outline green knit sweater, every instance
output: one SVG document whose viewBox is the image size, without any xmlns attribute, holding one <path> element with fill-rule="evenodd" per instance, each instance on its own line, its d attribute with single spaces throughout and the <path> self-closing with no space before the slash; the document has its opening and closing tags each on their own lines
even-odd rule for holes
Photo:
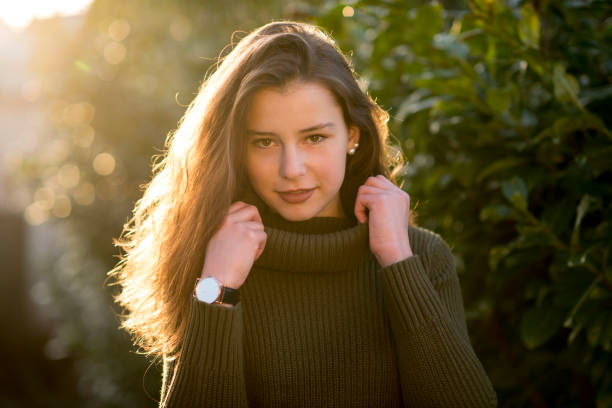
<svg viewBox="0 0 612 408">
<path fill-rule="evenodd" d="M 382 269 L 369 249 L 368 224 L 352 225 L 346 219 L 317 218 L 304 222 L 295 223 L 264 219 L 267 242 L 264 252 L 256 262 L 241 289 L 241 303 L 231 308 L 209 305 L 193 299 L 180 360 L 165 361 L 160 407 L 494 407 L 497 403 L 495 391 L 471 346 L 467 332 L 460 288 L 453 257 L 446 243 L 437 235 L 424 229 L 410 226 L 408 232 L 414 256 Z"/>
</svg>

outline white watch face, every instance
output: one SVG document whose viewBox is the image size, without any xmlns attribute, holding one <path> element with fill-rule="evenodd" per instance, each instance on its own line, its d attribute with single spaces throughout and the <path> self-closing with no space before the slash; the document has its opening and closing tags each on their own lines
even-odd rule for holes
<svg viewBox="0 0 612 408">
<path fill-rule="evenodd" d="M 196 287 L 196 298 L 201 301 L 211 304 L 217 299 L 220 293 L 220 285 L 214 277 L 208 277 L 200 280 Z"/>
</svg>

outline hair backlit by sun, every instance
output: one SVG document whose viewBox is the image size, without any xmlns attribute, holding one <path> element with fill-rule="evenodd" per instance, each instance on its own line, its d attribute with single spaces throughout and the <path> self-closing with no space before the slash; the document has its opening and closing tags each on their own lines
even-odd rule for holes
<svg viewBox="0 0 612 408">
<path fill-rule="evenodd" d="M 20 0 L 18 1 L 7 1 L 0 2 L 0 19 L 14 29 L 19 30 L 25 28 L 34 19 L 39 19 L 48 18 L 57 15 L 72 15 L 84 12 L 91 4 L 94 0 Z"/>
</svg>

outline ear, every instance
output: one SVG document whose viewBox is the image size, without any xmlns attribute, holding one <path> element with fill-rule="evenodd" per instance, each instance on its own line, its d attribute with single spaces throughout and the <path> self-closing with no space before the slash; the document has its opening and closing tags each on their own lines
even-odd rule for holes
<svg viewBox="0 0 612 408">
<path fill-rule="evenodd" d="M 353 125 L 349 127 L 348 132 L 347 152 L 353 148 L 354 148 L 356 143 L 359 143 L 360 133 L 359 129 L 357 126 Z"/>
</svg>

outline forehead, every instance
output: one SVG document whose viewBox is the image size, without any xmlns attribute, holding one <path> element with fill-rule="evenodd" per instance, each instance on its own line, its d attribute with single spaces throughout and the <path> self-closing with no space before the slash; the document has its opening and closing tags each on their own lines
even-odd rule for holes
<svg viewBox="0 0 612 408">
<path fill-rule="evenodd" d="M 338 125 L 344 122 L 341 108 L 338 104 L 332 92 L 324 86 L 314 82 L 293 82 L 282 88 L 264 88 L 257 91 L 252 97 L 247 116 L 247 126 L 249 130 L 274 132 L 291 132 L 310 127 L 323 122 L 330 122 Z"/>
</svg>

